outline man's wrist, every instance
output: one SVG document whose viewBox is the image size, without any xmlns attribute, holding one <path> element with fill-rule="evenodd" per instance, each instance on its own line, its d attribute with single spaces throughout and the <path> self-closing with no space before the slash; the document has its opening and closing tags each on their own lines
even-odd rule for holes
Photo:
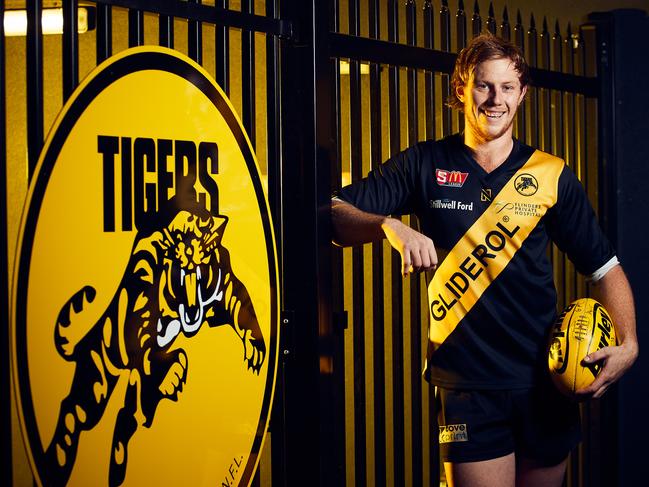
<svg viewBox="0 0 649 487">
<path fill-rule="evenodd" d="M 625 350 L 627 355 L 633 358 L 637 357 L 639 353 L 639 346 L 637 340 L 631 339 L 625 339 L 618 345 Z"/>
<path fill-rule="evenodd" d="M 394 232 L 397 227 L 403 223 L 398 219 L 394 218 L 390 216 L 383 216 L 380 222 L 380 227 L 383 233 L 387 236 L 387 232 L 390 231 Z"/>
</svg>

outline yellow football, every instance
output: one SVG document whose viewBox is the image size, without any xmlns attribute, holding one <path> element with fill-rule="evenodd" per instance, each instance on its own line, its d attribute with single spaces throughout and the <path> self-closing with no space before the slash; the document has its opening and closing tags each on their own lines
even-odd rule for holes
<svg viewBox="0 0 649 487">
<path fill-rule="evenodd" d="M 602 348 L 616 344 L 615 330 L 610 316 L 603 306 L 595 300 L 590 298 L 582 298 L 573 302 L 561 313 L 552 329 L 548 355 L 550 374 L 554 383 L 560 391 L 568 396 L 573 397 L 576 390 L 586 387 L 594 381 L 603 366 L 601 362 L 586 366 L 582 366 L 582 361 L 585 356 Z"/>
</svg>

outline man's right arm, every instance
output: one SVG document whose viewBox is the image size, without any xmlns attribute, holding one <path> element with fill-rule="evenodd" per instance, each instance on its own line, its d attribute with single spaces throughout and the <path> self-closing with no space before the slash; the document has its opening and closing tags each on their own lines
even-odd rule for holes
<svg viewBox="0 0 649 487">
<path fill-rule="evenodd" d="M 437 255 L 433 241 L 428 237 L 406 225 L 398 219 L 366 212 L 361 210 L 350 204 L 335 197 L 332 201 L 332 219 L 334 243 L 341 246 L 350 246 L 362 244 L 387 238 L 392 247 L 399 252 L 402 260 L 402 273 L 405 278 L 410 272 L 418 272 L 432 270 L 436 268 L 438 261 Z"/>
</svg>

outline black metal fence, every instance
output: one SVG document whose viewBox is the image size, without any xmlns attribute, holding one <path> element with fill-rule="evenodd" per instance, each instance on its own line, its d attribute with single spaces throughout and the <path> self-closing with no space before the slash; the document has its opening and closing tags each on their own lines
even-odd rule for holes
<svg viewBox="0 0 649 487">
<path fill-rule="evenodd" d="M 0 160 L 3 194 L 0 218 L 4 235 L 1 240 L 2 302 L 2 395 L 6 398 L 2 405 L 2 440 L 5 453 L 2 464 L 2 484 L 27 485 L 32 483 L 15 412 L 12 408 L 8 335 L 10 274 L 22 204 L 48 130 L 56 115 L 78 84 L 81 78 L 102 61 L 126 48 L 147 44 L 173 48 L 187 55 L 207 69 L 232 100 L 256 151 L 274 215 L 279 215 L 280 162 L 279 39 L 290 37 L 290 24 L 279 19 L 277 1 L 262 2 L 217 0 L 204 5 L 200 0 L 181 1 L 113 0 L 92 3 L 67 0 L 55 3 L 41 0 L 24 1 L 27 18 L 27 35 L 5 38 L 4 31 L 0 32 L 0 67 L 1 131 Z M 63 9 L 63 34 L 54 36 L 44 35 L 40 19 L 45 8 L 58 7 Z M 267 449 L 255 482 L 270 483 L 270 450 Z M 80 8 L 88 10 L 89 32 L 78 34 L 78 13 Z M 281 228 L 277 216 L 275 232 L 281 242 Z M 4 17 L 5 1 L 0 6 L 0 17 Z"/>
<path fill-rule="evenodd" d="M 561 26 L 551 19 L 529 19 L 526 28 L 519 13 L 511 18 L 506 8 L 498 19 L 492 6 L 476 2 L 469 14 L 460 0 L 458 12 L 450 12 L 446 1 L 332 0 L 328 2 L 223 0 L 107 0 L 90 4 L 96 28 L 87 34 L 76 33 L 78 0 L 63 0 L 64 30 L 62 37 L 43 37 L 40 24 L 43 0 L 27 1 L 27 37 L 6 39 L 0 30 L 0 178 L 5 197 L 0 202 L 0 221 L 7 237 L 0 239 L 0 270 L 2 274 L 1 391 L 9 396 L 8 296 L 20 211 L 48 126 L 83 76 L 97 64 L 127 47 L 152 43 L 177 49 L 204 66 L 231 98 L 256 149 L 274 217 L 282 279 L 282 350 L 270 439 L 255 483 L 267 485 L 439 485 L 440 475 L 432 391 L 420 378 L 427 323 L 425 287 L 419 278 L 401 279 L 398 258 L 384 242 L 342 251 L 331 249 L 328 210 L 331 190 L 359 178 L 390 155 L 421 139 L 440 137 L 462 129 L 462 120 L 443 104 L 450 92 L 449 77 L 457 51 L 473 36 L 486 29 L 522 45 L 531 65 L 534 84 L 521 111 L 514 133 L 525 142 L 563 157 L 583 181 L 595 206 L 598 200 L 598 86 L 594 27 Z M 598 404 L 582 408 L 588 433 L 569 468 L 568 486 L 603 485 L 599 475 L 601 422 Z M 11 401 L 2 402 L 3 451 L 2 478 L 4 485 L 31 483 Z M 587 292 L 586 285 L 554 247 L 551 252 L 561 305 Z"/>
</svg>

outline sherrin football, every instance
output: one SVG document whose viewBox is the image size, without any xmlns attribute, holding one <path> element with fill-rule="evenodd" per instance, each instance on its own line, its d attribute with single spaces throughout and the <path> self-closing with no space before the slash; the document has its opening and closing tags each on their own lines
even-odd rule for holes
<svg viewBox="0 0 649 487">
<path fill-rule="evenodd" d="M 582 298 L 573 302 L 561 313 L 552 329 L 548 357 L 550 374 L 554 383 L 559 390 L 567 396 L 574 397 L 575 391 L 591 384 L 601 370 L 602 363 L 596 363 L 586 366 L 581 365 L 585 356 L 602 348 L 616 344 L 615 330 L 610 316 L 603 306 L 595 300 L 590 298 Z"/>
</svg>

